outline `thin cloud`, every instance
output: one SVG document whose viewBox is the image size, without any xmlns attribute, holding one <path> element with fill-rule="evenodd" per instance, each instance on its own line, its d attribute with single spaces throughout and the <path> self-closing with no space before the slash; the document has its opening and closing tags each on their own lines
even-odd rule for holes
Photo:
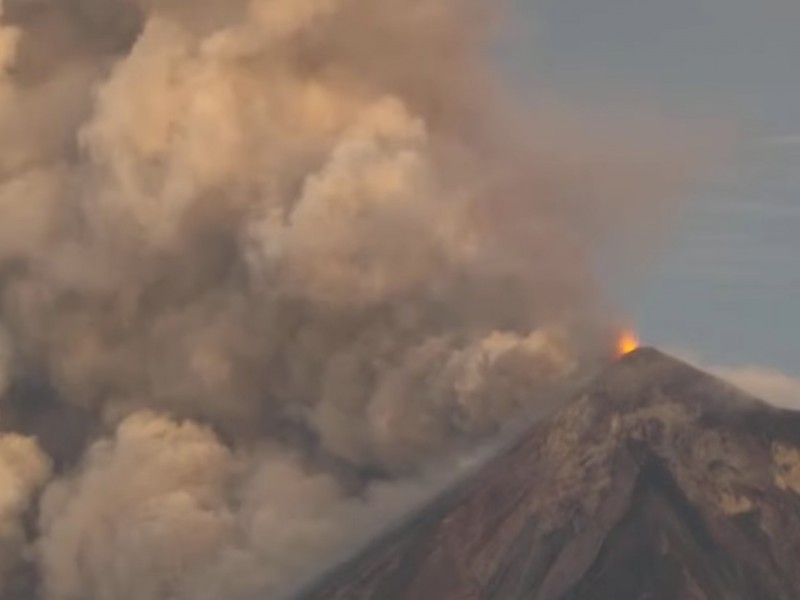
<svg viewBox="0 0 800 600">
<path fill-rule="evenodd" d="M 800 145 L 800 134 L 791 134 L 787 135 L 774 136 L 769 137 L 764 140 L 764 144 L 768 146 L 793 146 Z"/>
<path fill-rule="evenodd" d="M 664 347 L 666 352 L 682 360 L 727 381 L 740 389 L 757 398 L 779 407 L 800 410 L 800 378 L 785 373 L 775 368 L 753 364 L 726 365 L 714 364 L 704 359 L 695 351 L 681 347 Z"/>
<path fill-rule="evenodd" d="M 800 410 L 800 379 L 788 375 L 772 368 L 753 365 L 743 366 L 718 366 L 709 368 L 711 372 L 753 395 L 780 407 Z"/>
</svg>

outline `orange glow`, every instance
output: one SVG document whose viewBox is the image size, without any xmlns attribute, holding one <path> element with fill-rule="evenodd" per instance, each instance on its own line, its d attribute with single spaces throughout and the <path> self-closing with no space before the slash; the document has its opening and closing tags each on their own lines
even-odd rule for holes
<svg viewBox="0 0 800 600">
<path fill-rule="evenodd" d="M 622 332 L 617 343 L 617 350 L 619 357 L 624 356 L 638 349 L 640 345 L 638 338 L 633 330 L 629 330 Z"/>
</svg>

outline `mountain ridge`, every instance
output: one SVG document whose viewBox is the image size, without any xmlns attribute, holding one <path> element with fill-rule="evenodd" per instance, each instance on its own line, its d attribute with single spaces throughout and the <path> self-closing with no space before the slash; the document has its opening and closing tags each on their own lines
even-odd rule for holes
<svg viewBox="0 0 800 600">
<path fill-rule="evenodd" d="M 781 600 L 800 597 L 800 583 L 792 572 L 800 555 L 800 481 L 800 413 L 772 407 L 725 382 L 651 348 L 642 348 L 620 359 L 597 377 L 587 390 L 553 416 L 537 424 L 512 447 L 408 521 L 405 526 L 382 537 L 299 596 L 305 600 L 367 600 L 480 599 L 659 600 L 760 598 Z"/>
</svg>

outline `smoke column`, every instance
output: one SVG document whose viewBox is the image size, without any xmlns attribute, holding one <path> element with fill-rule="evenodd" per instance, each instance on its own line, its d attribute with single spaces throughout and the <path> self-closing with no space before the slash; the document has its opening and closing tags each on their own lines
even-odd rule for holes
<svg viewBox="0 0 800 600">
<path fill-rule="evenodd" d="M 495 9 L 478 0 L 4 0 L 0 41 L 0 431 L 0 597 L 48 600 L 195 600 L 278 598 L 434 488 L 432 466 L 452 460 L 536 404 L 608 348 L 606 312 L 591 276 L 597 217 L 646 195 L 663 195 L 673 171 L 656 172 L 578 145 L 540 125 L 549 118 L 519 119 L 486 62 Z"/>
</svg>

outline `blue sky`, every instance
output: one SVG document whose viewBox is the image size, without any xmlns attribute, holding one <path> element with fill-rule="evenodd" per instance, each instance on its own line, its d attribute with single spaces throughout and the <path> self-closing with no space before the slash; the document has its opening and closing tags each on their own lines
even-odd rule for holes
<svg viewBox="0 0 800 600">
<path fill-rule="evenodd" d="M 723 120 L 736 126 L 741 141 L 727 162 L 708 174 L 686 200 L 687 207 L 663 254 L 625 301 L 646 342 L 693 353 L 708 364 L 766 366 L 800 378 L 800 2 L 793 0 L 512 0 L 515 12 L 508 43 L 500 50 L 501 62 L 518 86 L 531 89 L 548 88 L 594 109 L 617 109 L 627 103 L 658 111 L 668 116 Z"/>
</svg>

